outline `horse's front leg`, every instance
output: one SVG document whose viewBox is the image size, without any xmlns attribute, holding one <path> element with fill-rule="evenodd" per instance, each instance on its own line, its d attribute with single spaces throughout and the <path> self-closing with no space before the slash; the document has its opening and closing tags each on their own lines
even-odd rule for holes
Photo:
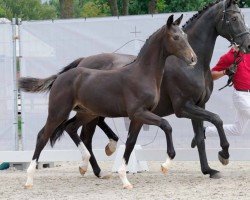
<svg viewBox="0 0 250 200">
<path fill-rule="evenodd" d="M 199 120 L 192 120 L 193 130 L 194 130 L 195 138 L 200 143 L 197 143 L 198 153 L 199 151 L 199 156 L 201 167 L 202 173 L 205 174 L 209 174 L 210 176 L 210 178 L 220 178 L 220 174 L 219 171 L 212 169 L 209 167 L 206 154 L 205 145 L 204 137 L 202 133 L 203 131 L 203 121 Z"/>
<path fill-rule="evenodd" d="M 182 109 L 176 112 L 175 113 L 177 117 L 183 117 L 195 120 L 207 121 L 215 125 L 216 129 L 217 128 L 220 139 L 220 146 L 222 147 L 222 151 L 219 152 L 218 156 L 220 161 L 223 165 L 227 165 L 229 162 L 229 154 L 228 150 L 229 148 L 229 144 L 224 131 L 223 126 L 223 122 L 219 116 L 200 107 L 189 102 L 190 103 L 186 103 L 184 107 L 180 108 Z M 196 143 L 199 143 L 201 141 L 196 141 Z M 203 135 L 205 134 L 203 133 L 199 133 Z"/>
<path fill-rule="evenodd" d="M 143 123 L 143 124 L 154 125 L 158 126 L 159 127 L 164 131 L 166 139 L 167 145 L 167 154 L 168 154 L 166 162 L 162 164 L 161 168 L 163 173 L 166 174 L 168 171 L 170 166 L 171 160 L 173 160 L 176 154 L 175 151 L 173 143 L 172 134 L 172 128 L 168 122 L 168 121 L 162 118 L 147 110 L 142 110 L 137 112 L 136 112 L 133 117 L 133 119 L 134 119 Z"/>
</svg>

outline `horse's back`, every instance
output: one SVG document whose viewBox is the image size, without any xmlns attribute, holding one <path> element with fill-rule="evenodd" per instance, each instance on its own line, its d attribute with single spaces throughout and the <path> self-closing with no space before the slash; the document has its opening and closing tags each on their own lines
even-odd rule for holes
<svg viewBox="0 0 250 200">
<path fill-rule="evenodd" d="M 128 64 L 134 61 L 136 57 L 132 55 L 119 54 L 111 53 L 103 53 L 101 54 L 95 55 L 84 58 L 79 64 L 79 67 L 102 70 L 108 70 L 116 68 L 119 68 Z"/>
</svg>

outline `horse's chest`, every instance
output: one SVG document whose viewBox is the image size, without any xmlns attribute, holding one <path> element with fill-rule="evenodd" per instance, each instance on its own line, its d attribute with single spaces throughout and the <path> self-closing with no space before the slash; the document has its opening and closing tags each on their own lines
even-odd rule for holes
<svg viewBox="0 0 250 200">
<path fill-rule="evenodd" d="M 144 100 L 149 110 L 153 110 L 157 105 L 159 101 L 160 98 L 159 91 L 155 91 L 155 92 L 145 94 L 145 98 Z"/>
</svg>

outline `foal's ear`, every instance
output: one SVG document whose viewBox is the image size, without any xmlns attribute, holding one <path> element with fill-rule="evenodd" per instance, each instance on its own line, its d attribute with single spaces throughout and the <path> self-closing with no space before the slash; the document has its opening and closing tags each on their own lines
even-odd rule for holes
<svg viewBox="0 0 250 200">
<path fill-rule="evenodd" d="M 172 23 L 173 25 L 174 15 L 172 15 L 168 18 L 167 23 L 167 27 L 171 27 Z"/>
<path fill-rule="evenodd" d="M 173 22 L 173 24 L 179 26 L 183 18 L 183 13 L 178 19 Z"/>
</svg>

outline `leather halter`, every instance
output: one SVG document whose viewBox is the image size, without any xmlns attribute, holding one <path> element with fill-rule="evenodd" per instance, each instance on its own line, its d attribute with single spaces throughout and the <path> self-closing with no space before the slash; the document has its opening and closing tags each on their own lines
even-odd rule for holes
<svg viewBox="0 0 250 200">
<path fill-rule="evenodd" d="M 250 34 L 250 32 L 247 30 L 243 32 L 238 34 L 234 33 L 232 26 L 232 23 L 231 25 L 230 21 L 227 16 L 227 13 L 231 12 L 240 13 L 242 17 L 243 19 L 243 17 L 240 11 L 235 10 L 231 9 L 226 9 L 226 0 L 224 0 L 223 3 L 223 14 L 222 21 L 225 22 L 228 28 L 229 32 L 230 39 L 229 39 L 232 45 L 233 44 L 240 46 L 243 44 L 237 44 L 235 40 L 235 39 L 243 36 L 247 34 Z M 223 26 L 224 22 L 222 25 Z M 234 35 L 236 36 L 233 36 Z"/>
</svg>

